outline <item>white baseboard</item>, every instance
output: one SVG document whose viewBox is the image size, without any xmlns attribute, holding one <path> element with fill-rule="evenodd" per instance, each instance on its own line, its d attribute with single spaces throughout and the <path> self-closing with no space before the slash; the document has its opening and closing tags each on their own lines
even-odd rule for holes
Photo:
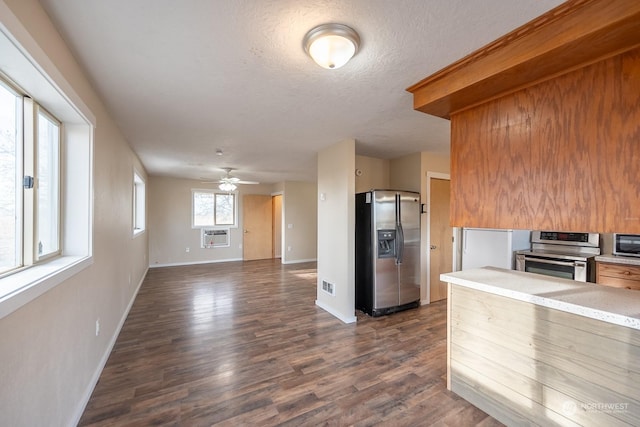
<svg viewBox="0 0 640 427">
<path fill-rule="evenodd" d="M 243 258 L 232 258 L 230 259 L 214 260 L 210 260 L 190 262 L 168 263 L 161 264 L 157 264 L 149 265 L 149 268 L 167 267 L 176 266 L 197 265 L 201 264 L 220 263 L 226 262 L 243 261 Z"/>
<path fill-rule="evenodd" d="M 90 382 L 86 389 L 76 412 L 73 425 L 78 425 L 96 385 L 116 342 L 120 332 L 123 326 L 140 289 L 148 271 L 148 268 L 147 268 L 137 286 L 133 295 L 126 308 L 112 337 L 111 338 L 106 351 L 103 355 L 93 376 L 92 377 Z"/>
<path fill-rule="evenodd" d="M 315 259 L 304 259 L 292 260 L 282 261 L 282 264 L 294 264 L 298 263 L 315 262 L 317 261 L 317 258 L 313 258 Z"/>
<path fill-rule="evenodd" d="M 354 323 L 357 321 L 357 317 L 355 315 L 348 317 L 350 316 L 345 316 L 341 313 L 339 313 L 336 311 L 331 307 L 325 304 L 318 300 L 316 300 L 315 303 L 319 307 L 333 315 L 335 317 L 347 324 Z"/>
</svg>

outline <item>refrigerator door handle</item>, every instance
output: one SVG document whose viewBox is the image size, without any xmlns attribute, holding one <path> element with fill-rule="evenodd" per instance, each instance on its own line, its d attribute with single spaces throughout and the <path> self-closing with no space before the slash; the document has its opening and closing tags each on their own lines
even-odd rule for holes
<svg viewBox="0 0 640 427">
<path fill-rule="evenodd" d="M 401 223 L 398 223 L 397 228 L 396 238 L 398 242 L 398 248 L 397 253 L 396 264 L 402 264 L 403 260 L 404 246 L 404 235 L 402 225 Z"/>
<path fill-rule="evenodd" d="M 463 253 L 467 254 L 467 241 L 468 243 L 467 230 L 465 229 L 463 229 L 463 240 L 462 238 L 463 244 Z"/>
<path fill-rule="evenodd" d="M 403 262 L 404 242 L 404 236 L 402 224 L 401 219 L 401 198 L 400 194 L 396 194 L 395 198 L 396 202 L 396 240 L 397 244 L 396 261 L 397 266 Z"/>
</svg>

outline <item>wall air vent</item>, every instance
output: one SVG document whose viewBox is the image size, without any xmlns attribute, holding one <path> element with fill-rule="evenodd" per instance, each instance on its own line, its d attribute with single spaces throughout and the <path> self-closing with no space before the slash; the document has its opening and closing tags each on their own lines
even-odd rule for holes
<svg viewBox="0 0 640 427">
<path fill-rule="evenodd" d="M 324 280 L 322 282 L 322 290 L 327 293 L 333 296 L 335 296 L 335 285 L 331 283 Z"/>
</svg>

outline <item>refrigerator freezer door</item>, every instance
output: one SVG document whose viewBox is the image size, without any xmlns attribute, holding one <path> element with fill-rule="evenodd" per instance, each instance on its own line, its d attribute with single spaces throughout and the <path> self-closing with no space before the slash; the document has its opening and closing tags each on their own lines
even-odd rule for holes
<svg viewBox="0 0 640 427">
<path fill-rule="evenodd" d="M 420 204 L 419 193 L 399 192 L 399 202 L 400 222 L 404 239 L 404 243 L 402 253 L 402 262 L 398 264 L 399 290 L 399 306 L 420 300 Z"/>
<path fill-rule="evenodd" d="M 396 261 L 396 257 L 384 257 L 378 249 L 380 244 L 378 240 L 378 235 L 380 230 L 396 230 L 395 214 L 396 210 L 395 197 L 396 193 L 391 191 L 374 191 L 373 196 L 373 239 L 377 248 L 373 255 L 374 257 L 373 264 L 375 267 L 373 301 L 373 311 L 398 306 L 398 281 Z"/>
</svg>

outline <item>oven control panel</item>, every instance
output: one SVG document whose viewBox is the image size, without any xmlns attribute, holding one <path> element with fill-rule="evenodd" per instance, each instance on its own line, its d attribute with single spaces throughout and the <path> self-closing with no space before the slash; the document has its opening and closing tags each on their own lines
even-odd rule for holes
<svg viewBox="0 0 640 427">
<path fill-rule="evenodd" d="M 574 253 L 574 247 L 580 250 L 587 249 L 587 252 L 592 253 L 596 255 L 600 255 L 600 241 L 598 233 L 576 232 L 550 231 L 532 231 L 531 234 L 532 249 L 547 249 L 557 252 L 560 250 L 568 249 L 570 253 Z"/>
<path fill-rule="evenodd" d="M 589 233 L 574 233 L 568 232 L 546 231 L 540 231 L 540 241 L 569 242 L 589 243 Z"/>
</svg>

